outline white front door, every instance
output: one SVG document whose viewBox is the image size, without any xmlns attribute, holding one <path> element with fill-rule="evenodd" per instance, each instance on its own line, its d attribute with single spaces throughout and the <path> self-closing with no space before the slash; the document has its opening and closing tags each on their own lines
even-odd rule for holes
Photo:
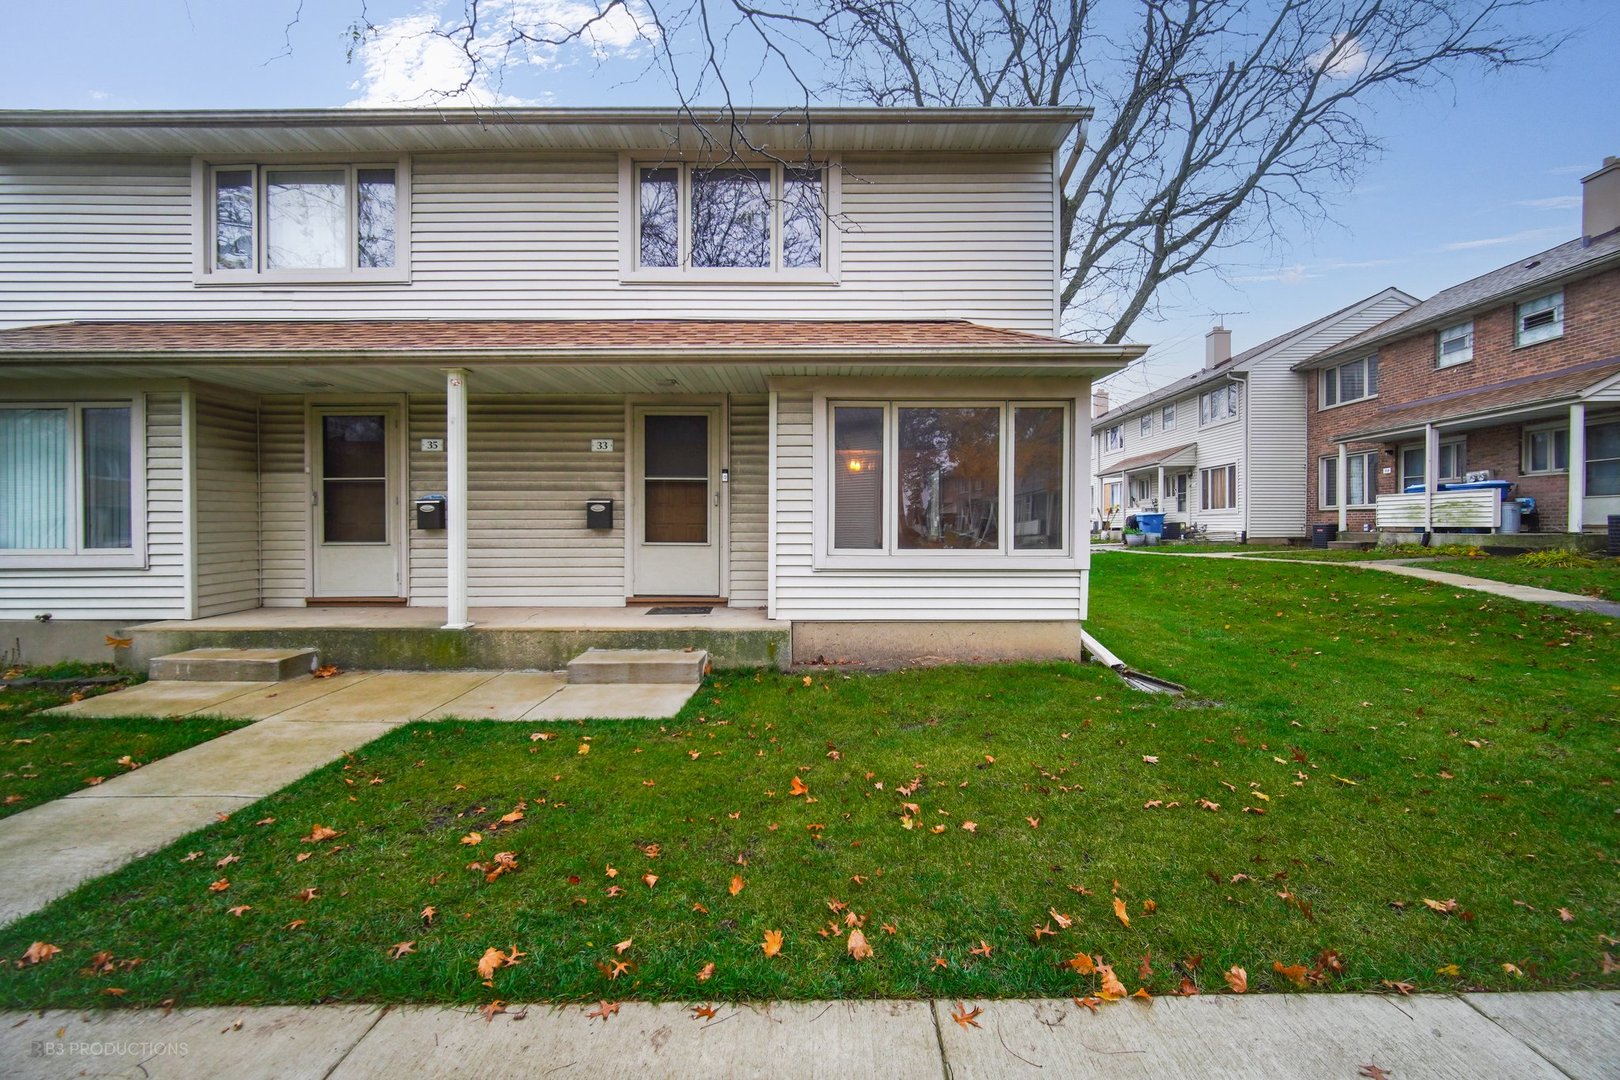
<svg viewBox="0 0 1620 1080">
<path fill-rule="evenodd" d="M 391 407 L 319 407 L 313 413 L 314 548 L 312 589 L 316 597 L 396 597 L 400 596 L 400 548 L 403 530 L 398 511 L 399 483 L 394 457 L 398 442 L 398 412 Z"/>
<path fill-rule="evenodd" d="M 638 596 L 720 597 L 721 572 L 719 460 L 720 409 L 711 407 L 648 407 L 635 409 L 631 483 L 634 491 L 633 552 L 633 593 Z"/>
<path fill-rule="evenodd" d="M 1583 505 L 1583 524 L 1589 526 L 1604 526 L 1609 515 L 1620 515 L 1620 421 L 1587 424 L 1585 436 L 1586 453 L 1585 470 L 1585 497 Z M 1578 469 L 1582 464 L 1577 462 L 1571 466 Z"/>
</svg>

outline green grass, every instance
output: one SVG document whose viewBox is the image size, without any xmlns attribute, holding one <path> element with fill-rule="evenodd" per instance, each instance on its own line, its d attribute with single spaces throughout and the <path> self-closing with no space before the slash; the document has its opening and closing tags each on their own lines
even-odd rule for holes
<svg viewBox="0 0 1620 1080">
<path fill-rule="evenodd" d="M 1325 989 L 1372 989 L 1391 979 L 1427 989 L 1606 986 L 1599 935 L 1620 933 L 1616 769 L 1620 642 L 1614 621 L 1480 597 L 1418 582 L 1293 563 L 1111 556 L 1096 557 L 1091 629 L 1130 664 L 1190 685 L 1189 700 L 1134 693 L 1100 668 L 1058 664 L 854 674 L 726 674 L 710 681 L 677 720 L 546 725 L 460 722 L 405 726 L 283 791 L 0 930 L 0 957 L 17 958 L 36 940 L 63 948 L 53 961 L 0 974 L 4 1007 L 419 1001 L 1005 996 L 1085 993 L 1094 982 L 1059 965 L 1082 950 L 1113 962 L 1131 990 L 1173 991 L 1190 956 L 1206 991 L 1231 964 L 1246 967 L 1254 990 L 1287 989 L 1272 964 L 1309 964 L 1325 948 L 1340 951 L 1347 969 Z M 862 916 L 875 957 L 857 964 L 827 923 L 850 911 Z M 490 947 L 528 954 L 482 986 L 474 963 Z M 112 976 L 81 973 L 99 950 L 144 962 Z M 520 868 L 493 881 L 467 865 L 513 851 Z M 782 955 L 768 959 L 759 946 L 767 929 L 784 933 Z M 1430 912 L 1422 899 L 1455 900 L 1468 917 Z M 1055 911 L 1073 927 L 1032 941 Z M 598 968 L 617 958 L 634 966 L 615 981 Z M 1112 914 L 1116 891 L 1132 920 L 1127 929 Z M 494 824 L 521 803 L 525 816 L 507 827 Z M 387 948 L 409 940 L 416 951 L 394 960 Z M 317 823 L 339 835 L 306 843 Z M 788 794 L 797 775 L 810 795 Z"/>
<path fill-rule="evenodd" d="M 1527 565 L 1512 557 L 1490 557 L 1483 559 L 1455 559 L 1426 564 L 1432 568 L 1500 581 L 1549 589 L 1612 601 L 1620 601 L 1620 560 L 1606 559 L 1590 567 L 1542 567 Z"/>
<path fill-rule="evenodd" d="M 128 769 L 118 761 L 124 756 L 143 765 L 241 726 L 241 722 L 208 718 L 103 718 L 47 716 L 42 711 L 69 702 L 75 695 L 92 696 L 143 680 L 133 673 L 117 684 L 66 684 L 7 688 L 0 692 L 0 819 L 86 787 L 89 778 L 110 778 Z M 19 676 L 44 679 L 70 679 L 121 674 L 109 665 L 64 664 L 15 670 Z"/>
</svg>

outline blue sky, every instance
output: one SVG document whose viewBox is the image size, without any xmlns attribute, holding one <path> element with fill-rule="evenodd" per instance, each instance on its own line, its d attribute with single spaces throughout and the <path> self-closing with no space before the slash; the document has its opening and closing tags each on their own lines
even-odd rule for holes
<svg viewBox="0 0 1620 1080">
<path fill-rule="evenodd" d="M 1114 379 L 1116 401 L 1178 377 L 1202 363 L 1203 333 L 1217 315 L 1233 330 L 1236 351 L 1393 284 L 1421 297 L 1578 235 L 1580 178 L 1620 148 L 1620 4 L 1612 0 L 1560 0 L 1537 15 L 1549 29 L 1573 31 L 1573 38 L 1546 67 L 1460 81 L 1421 100 L 1384 108 L 1374 121 L 1387 146 L 1353 190 L 1331 196 L 1333 221 L 1313 229 L 1294 229 L 1279 250 L 1250 246 L 1221 256 L 1227 283 L 1207 274 L 1178 284 L 1163 295 L 1164 317 L 1138 323 L 1133 338 L 1155 344 L 1144 364 Z M 59 4 L 4 2 L 5 37 L 0 49 L 0 108 L 153 108 L 312 107 L 397 101 L 454 75 L 454 57 L 420 49 L 420 39 L 406 34 L 347 60 L 348 30 L 361 0 L 305 0 L 299 21 L 288 30 L 299 0 L 77 0 L 70 22 Z M 609 26 L 602 34 L 603 63 L 584 52 L 534 57 L 498 86 L 478 87 L 487 98 L 564 105 L 672 103 L 672 91 L 636 48 L 631 26 Z M 371 21 L 404 30 L 434 12 L 460 9 L 418 0 L 369 0 Z M 575 0 L 508 0 L 566 11 Z M 789 98 L 772 84 L 755 92 L 767 104 Z"/>
</svg>

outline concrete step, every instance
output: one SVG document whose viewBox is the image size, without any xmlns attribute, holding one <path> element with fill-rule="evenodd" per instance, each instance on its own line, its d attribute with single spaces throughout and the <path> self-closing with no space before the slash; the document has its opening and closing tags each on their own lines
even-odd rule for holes
<svg viewBox="0 0 1620 1080">
<path fill-rule="evenodd" d="M 281 648 L 195 648 L 194 649 L 151 658 L 148 673 L 151 680 L 171 680 L 229 682 L 278 682 L 308 676 L 317 665 L 317 653 L 314 649 Z"/>
<path fill-rule="evenodd" d="M 701 681 L 708 664 L 708 653 L 704 650 L 678 650 L 598 649 L 592 648 L 570 661 L 567 666 L 569 682 L 575 684 L 695 684 Z"/>
</svg>

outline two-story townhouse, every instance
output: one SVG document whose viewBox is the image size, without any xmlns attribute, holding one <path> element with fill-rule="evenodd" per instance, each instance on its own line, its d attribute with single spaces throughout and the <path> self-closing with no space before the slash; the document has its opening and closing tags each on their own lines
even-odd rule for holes
<svg viewBox="0 0 1620 1080">
<path fill-rule="evenodd" d="M 1302 474 L 1306 437 L 1306 397 L 1304 379 L 1291 369 L 1300 359 L 1360 333 L 1417 303 L 1416 298 L 1390 287 L 1233 356 L 1230 330 L 1217 326 L 1206 335 L 1206 362 L 1202 370 L 1122 405 L 1098 411 L 1094 418 L 1095 498 L 1102 527 L 1114 531 L 1136 510 L 1164 512 L 1167 525 L 1202 524 L 1211 536 L 1274 540 L 1302 538 L 1307 530 L 1306 495 Z"/>
<path fill-rule="evenodd" d="M 1075 656 L 1087 602 L 1090 383 L 1142 351 L 1060 338 L 1057 152 L 1088 110 L 1031 109 L 767 111 L 743 120 L 730 147 L 674 110 L 328 111 L 0 114 L 0 637 L 33 659 L 159 619 L 197 630 L 196 644 L 301 642 L 322 628 L 395 629 L 393 663 L 521 664 L 503 633 L 540 624 L 706 642 L 720 664 L 746 661 L 701 632 L 727 626 L 789 628 L 793 657 Z"/>
<path fill-rule="evenodd" d="M 1312 521 L 1354 532 L 1443 532 L 1456 529 L 1485 530 L 1503 527 L 1502 500 L 1491 491 L 1447 490 L 1471 478 L 1512 483 L 1508 496 L 1534 500 L 1535 514 L 1522 522 L 1534 531 L 1570 534 L 1601 527 L 1609 515 L 1620 514 L 1620 161 L 1612 157 L 1583 181 L 1582 236 L 1448 289 L 1299 365 L 1309 377 L 1311 466 L 1308 475 Z"/>
</svg>

